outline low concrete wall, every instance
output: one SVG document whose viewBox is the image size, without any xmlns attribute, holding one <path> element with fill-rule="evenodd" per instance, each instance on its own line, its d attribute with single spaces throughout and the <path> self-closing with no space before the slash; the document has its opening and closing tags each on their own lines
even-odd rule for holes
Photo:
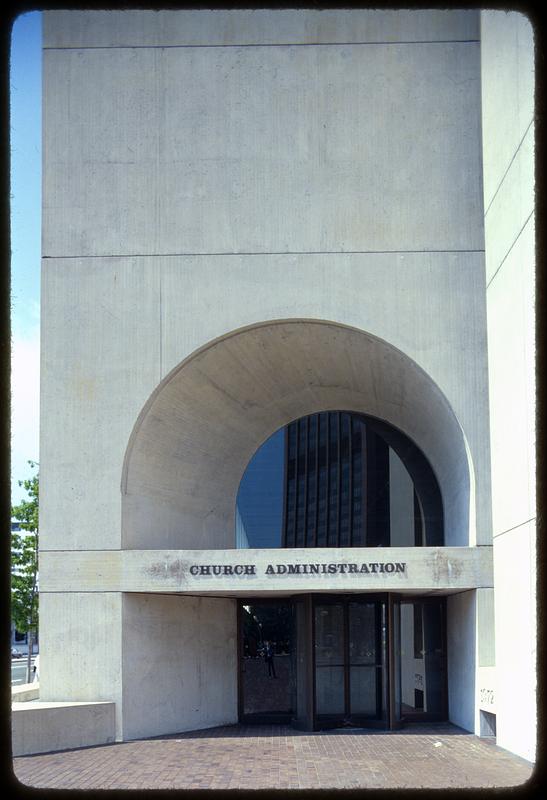
<svg viewBox="0 0 547 800">
<path fill-rule="evenodd" d="M 19 756 L 109 743 L 115 741 L 115 704 L 111 702 L 49 702 L 31 701 L 29 702 L 13 702 L 12 707 L 12 740 L 13 756 Z"/>
<path fill-rule="evenodd" d="M 34 682 L 12 687 L 12 702 L 25 702 L 39 699 L 39 682 Z"/>
</svg>

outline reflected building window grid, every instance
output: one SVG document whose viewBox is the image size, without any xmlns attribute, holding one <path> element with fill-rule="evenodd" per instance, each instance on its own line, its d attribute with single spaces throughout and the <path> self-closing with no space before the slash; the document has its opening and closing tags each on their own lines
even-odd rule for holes
<svg viewBox="0 0 547 800">
<path fill-rule="evenodd" d="M 402 433 L 377 420 L 343 411 L 330 411 L 315 414 L 296 420 L 273 435 L 253 457 L 244 475 L 245 491 L 238 494 L 236 516 L 236 547 L 371 547 L 443 545 L 442 501 L 433 473 L 424 456 Z M 271 457 L 260 460 L 261 449 L 271 447 Z M 257 499 L 250 498 L 253 485 L 257 492 Z"/>
</svg>

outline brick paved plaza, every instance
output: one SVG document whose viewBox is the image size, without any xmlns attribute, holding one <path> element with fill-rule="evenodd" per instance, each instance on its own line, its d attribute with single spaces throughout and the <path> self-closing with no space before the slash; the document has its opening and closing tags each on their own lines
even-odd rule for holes
<svg viewBox="0 0 547 800">
<path fill-rule="evenodd" d="M 355 729 L 312 733 L 296 731 L 286 726 L 228 726 L 156 738 L 55 753 L 14 758 L 14 774 L 23 784 L 34 787 L 72 789 L 246 789 L 393 788 L 503 787 L 521 785 L 532 776 L 532 765 L 493 744 L 453 726 L 445 725 L 410 725 L 400 731 L 390 732 Z"/>
</svg>

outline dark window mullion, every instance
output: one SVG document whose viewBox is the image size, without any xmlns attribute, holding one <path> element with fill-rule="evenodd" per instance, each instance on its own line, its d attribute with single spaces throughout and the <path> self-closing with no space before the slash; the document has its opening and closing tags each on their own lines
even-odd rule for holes
<svg viewBox="0 0 547 800">
<path fill-rule="evenodd" d="M 309 455 L 309 447 L 310 443 L 309 438 L 309 415 L 305 420 L 305 451 L 304 474 L 304 481 L 305 485 L 304 490 L 304 507 L 303 512 L 304 516 L 303 523 L 303 546 L 308 547 L 307 537 L 308 529 L 307 531 L 308 509 L 308 485 L 309 479 L 308 475 Z"/>
<path fill-rule="evenodd" d="M 294 498 L 293 521 L 293 541 L 292 546 L 296 548 L 297 538 L 297 527 L 298 517 L 297 513 L 298 509 L 298 466 L 299 444 L 299 438 L 298 421 L 294 423 L 295 429 L 294 466 L 295 464 L 294 475 Z"/>
<path fill-rule="evenodd" d="M 374 603 L 375 609 L 374 617 L 375 621 L 375 662 L 374 666 L 376 687 L 376 712 L 377 718 L 381 718 L 382 701 L 383 691 L 383 658 L 382 641 L 381 618 L 381 602 L 377 601 Z M 380 662 L 380 669 L 378 669 L 378 662 Z"/>
<path fill-rule="evenodd" d="M 342 435 L 341 426 L 341 413 L 337 412 L 338 448 L 338 453 L 337 466 L 338 472 L 337 479 L 338 477 L 337 507 L 337 525 L 336 546 L 341 547 L 340 536 L 341 500 L 342 476 L 342 444 L 341 433 Z"/>
<path fill-rule="evenodd" d="M 329 439 L 328 467 L 329 491 L 327 505 L 327 517 L 328 521 L 327 536 L 327 547 L 336 547 L 338 544 L 337 536 L 338 508 L 338 497 L 334 498 L 334 493 L 338 494 L 337 490 L 338 488 L 339 442 L 337 439 L 338 433 L 338 416 L 337 412 L 328 412 L 328 417 L 329 421 L 328 425 Z"/>
<path fill-rule="evenodd" d="M 330 483 L 330 415 L 327 411 L 325 415 L 326 427 L 326 467 L 325 472 L 326 476 L 325 497 L 326 497 L 325 504 L 325 546 L 329 547 L 329 528 L 330 524 L 329 513 Z"/>
<path fill-rule="evenodd" d="M 349 532 L 348 537 L 350 546 L 354 547 L 353 524 L 353 419 L 351 415 L 348 416 L 348 435 L 349 439 L 348 446 L 349 472 L 348 470 L 348 516 Z"/>
<path fill-rule="evenodd" d="M 294 521 L 294 502 L 292 509 L 289 501 L 290 487 L 292 484 L 293 492 L 293 500 L 294 498 L 295 482 L 296 478 L 294 473 L 291 480 L 289 476 L 289 465 L 292 459 L 293 466 L 295 466 L 294 457 L 295 453 L 291 441 L 291 433 L 294 424 L 289 424 L 285 430 L 285 472 L 287 484 L 287 488 L 284 499 L 284 547 L 293 547 L 295 538 Z M 294 526 L 291 529 L 291 518 Z"/>
<path fill-rule="evenodd" d="M 364 547 L 368 546 L 368 508 L 369 504 L 368 487 L 369 458 L 368 449 L 368 429 L 362 422 L 361 427 L 361 452 L 362 486 L 362 502 L 361 506 L 363 537 Z"/>
<path fill-rule="evenodd" d="M 319 431 L 320 418 L 318 413 L 316 416 L 316 438 L 315 461 L 315 504 L 314 527 L 313 546 L 317 548 L 317 532 L 318 524 L 319 502 L 319 437 L 320 429 Z"/>
<path fill-rule="evenodd" d="M 285 427 L 284 434 L 284 466 L 285 486 L 285 490 L 283 493 L 283 514 L 282 518 L 283 522 L 282 539 L 282 546 L 286 548 L 287 546 L 287 510 L 288 480 L 288 427 Z"/>
<path fill-rule="evenodd" d="M 343 605 L 343 613 L 344 645 L 344 713 L 344 717 L 347 718 L 351 715 L 350 698 L 350 658 L 349 635 L 349 604 L 347 600 L 344 600 Z"/>
</svg>

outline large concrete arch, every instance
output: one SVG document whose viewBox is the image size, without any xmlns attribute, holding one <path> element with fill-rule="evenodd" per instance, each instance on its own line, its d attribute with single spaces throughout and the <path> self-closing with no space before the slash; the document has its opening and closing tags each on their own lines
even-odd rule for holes
<svg viewBox="0 0 547 800">
<path fill-rule="evenodd" d="M 126 452 L 122 480 L 122 547 L 134 549 L 223 549 L 235 547 L 234 521 L 235 501 L 240 480 L 250 457 L 271 434 L 294 419 L 317 411 L 342 409 L 374 416 L 400 429 L 410 437 L 428 458 L 441 488 L 445 518 L 445 545 L 467 546 L 474 543 L 474 483 L 472 466 L 465 436 L 445 396 L 431 378 L 414 361 L 398 349 L 367 332 L 325 320 L 303 319 L 271 321 L 237 330 L 202 347 L 170 372 L 149 398 L 134 426 Z"/>
</svg>

